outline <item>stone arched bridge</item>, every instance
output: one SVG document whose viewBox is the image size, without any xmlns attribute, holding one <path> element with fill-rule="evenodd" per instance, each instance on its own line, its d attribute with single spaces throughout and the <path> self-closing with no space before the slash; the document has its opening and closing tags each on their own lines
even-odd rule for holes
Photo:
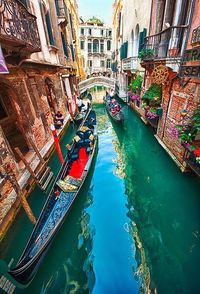
<svg viewBox="0 0 200 294">
<path fill-rule="evenodd" d="M 80 94 L 81 93 L 82 93 L 86 91 L 86 90 L 94 87 L 95 86 L 103 86 L 107 88 L 115 88 L 115 79 L 106 77 L 101 76 L 103 77 L 92 77 L 80 82 L 78 86 Z"/>
</svg>

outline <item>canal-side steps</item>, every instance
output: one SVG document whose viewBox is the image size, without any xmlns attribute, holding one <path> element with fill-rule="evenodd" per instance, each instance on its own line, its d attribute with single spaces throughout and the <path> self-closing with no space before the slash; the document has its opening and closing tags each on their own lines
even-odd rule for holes
<svg viewBox="0 0 200 294">
<path fill-rule="evenodd" d="M 53 178 L 53 174 L 54 175 L 49 166 L 43 165 L 38 171 L 36 174 L 36 178 L 39 180 L 36 181 L 38 185 L 41 189 L 41 190 L 45 191 Z"/>
<path fill-rule="evenodd" d="M 30 175 L 36 182 L 39 187 L 44 191 L 48 186 L 53 177 L 53 173 L 50 168 L 51 167 L 47 166 L 47 161 L 44 160 L 40 153 L 37 149 L 33 142 L 32 141 L 32 145 L 34 150 L 36 154 L 32 159 L 33 160 L 28 161 L 26 157 L 22 154 L 21 150 L 18 147 L 14 149 L 25 166 Z"/>
<path fill-rule="evenodd" d="M 4 260 L 1 260 L 0 258 L 0 293 L 3 294 L 11 294 L 15 293 L 16 288 L 17 289 L 22 289 L 26 287 L 17 282 L 12 276 L 8 274 L 8 272 L 11 266 L 14 261 L 13 257 L 11 260 L 8 265 Z"/>
<path fill-rule="evenodd" d="M 1 288 L 4 292 L 2 293 L 12 294 L 14 293 L 16 286 L 4 276 L 2 275 L 0 278 L 0 290 L 1 292 Z"/>
</svg>

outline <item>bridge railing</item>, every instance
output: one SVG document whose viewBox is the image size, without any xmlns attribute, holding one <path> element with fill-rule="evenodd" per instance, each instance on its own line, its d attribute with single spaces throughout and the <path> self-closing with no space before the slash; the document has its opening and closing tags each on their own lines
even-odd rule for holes
<svg viewBox="0 0 200 294">
<path fill-rule="evenodd" d="M 81 93 L 88 89 L 93 87 L 97 85 L 106 86 L 104 87 L 113 88 L 115 87 L 116 80 L 112 78 L 104 77 L 92 77 L 90 78 L 85 80 L 79 83 L 79 90 Z"/>
</svg>

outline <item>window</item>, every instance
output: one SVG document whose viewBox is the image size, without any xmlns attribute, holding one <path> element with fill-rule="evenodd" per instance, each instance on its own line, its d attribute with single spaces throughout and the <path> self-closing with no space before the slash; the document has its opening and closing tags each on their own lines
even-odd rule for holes
<svg viewBox="0 0 200 294">
<path fill-rule="evenodd" d="M 81 35 L 84 35 L 84 28 L 81 28 Z"/>
<path fill-rule="evenodd" d="M 111 49 L 111 41 L 109 39 L 107 42 L 107 51 L 110 51 Z"/>
<path fill-rule="evenodd" d="M 109 59 L 107 59 L 107 63 L 106 66 L 107 68 L 111 68 L 111 60 Z"/>
<path fill-rule="evenodd" d="M 112 35 L 112 31 L 110 29 L 109 31 L 109 37 L 113 36 Z"/>
<path fill-rule="evenodd" d="M 66 39 L 65 35 L 61 32 L 61 36 L 63 48 L 64 53 L 67 58 L 69 57 L 68 52 L 67 42 Z"/>
<path fill-rule="evenodd" d="M 88 53 L 91 53 L 92 51 L 92 44 L 90 43 L 88 43 Z"/>
<path fill-rule="evenodd" d="M 94 40 L 93 43 L 93 53 L 98 53 L 99 51 L 99 41 L 98 40 Z"/>
<path fill-rule="evenodd" d="M 100 65 L 101 63 L 101 67 L 104 67 L 105 65 L 104 59 L 103 61 L 102 59 Z"/>
<path fill-rule="evenodd" d="M 88 67 L 90 67 L 91 69 L 92 65 L 92 60 L 88 60 Z"/>
<path fill-rule="evenodd" d="M 92 35 L 92 29 L 90 27 L 88 30 L 88 34 L 91 35 Z"/>
<path fill-rule="evenodd" d="M 101 42 L 100 47 L 100 52 L 103 53 L 104 51 L 104 44 L 105 43 Z"/>
<path fill-rule="evenodd" d="M 47 43 L 51 45 L 55 45 L 55 44 L 52 28 L 51 24 L 51 20 L 49 12 L 47 9 L 47 7 L 41 2 L 40 1 L 40 6 L 42 17 L 43 22 L 45 31 L 46 39 L 47 39 Z"/>
<path fill-rule="evenodd" d="M 84 51 L 85 43 L 84 41 L 80 41 L 80 45 L 82 51 L 83 49 Z"/>
<path fill-rule="evenodd" d="M 104 31 L 102 29 L 101 31 L 101 36 L 103 36 L 104 35 Z"/>
</svg>

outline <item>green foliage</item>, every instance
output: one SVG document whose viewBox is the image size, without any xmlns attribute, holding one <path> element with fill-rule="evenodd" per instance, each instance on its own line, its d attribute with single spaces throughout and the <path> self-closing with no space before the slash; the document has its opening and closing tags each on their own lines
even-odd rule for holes
<svg viewBox="0 0 200 294">
<path fill-rule="evenodd" d="M 194 128 L 198 131 L 196 132 L 200 132 L 200 104 L 196 110 L 195 110 L 193 115 L 192 116 L 192 121 L 191 123 L 193 124 L 193 128 Z"/>
<path fill-rule="evenodd" d="M 142 49 L 138 54 L 138 56 L 140 59 L 151 58 L 154 56 L 154 50 L 152 49 Z"/>
<path fill-rule="evenodd" d="M 190 125 L 184 126 L 180 125 L 176 125 L 175 128 L 177 128 L 179 131 L 179 141 L 182 142 L 189 143 L 193 142 L 197 133 L 195 129 Z"/>
<path fill-rule="evenodd" d="M 136 76 L 135 80 L 132 81 L 132 86 L 131 84 L 132 91 L 133 93 L 137 93 L 137 90 L 141 91 L 139 90 L 141 90 L 142 82 L 142 76 L 141 75 L 137 75 L 137 78 Z"/>
<path fill-rule="evenodd" d="M 176 125 L 175 128 L 177 128 L 179 132 L 178 138 L 179 136 L 179 141 L 186 143 L 190 143 L 194 141 L 196 136 L 199 131 L 200 133 L 200 105 L 199 105 L 192 115 L 191 120 L 187 125 Z"/>
<path fill-rule="evenodd" d="M 156 84 L 152 84 L 149 88 L 144 94 L 142 98 L 142 99 L 146 101 L 147 105 L 151 104 L 155 105 L 159 105 L 161 101 L 162 90 L 161 86 L 160 86 Z"/>
</svg>

